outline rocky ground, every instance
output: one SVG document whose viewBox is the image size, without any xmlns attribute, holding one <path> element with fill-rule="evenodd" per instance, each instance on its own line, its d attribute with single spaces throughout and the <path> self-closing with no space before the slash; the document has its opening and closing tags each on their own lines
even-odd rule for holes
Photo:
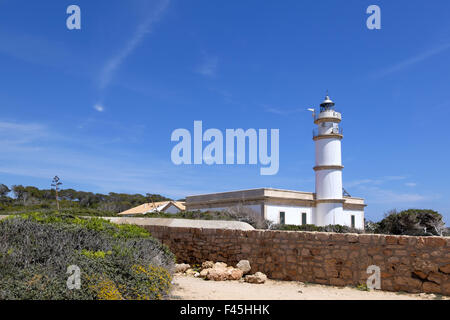
<svg viewBox="0 0 450 320">
<path fill-rule="evenodd" d="M 241 260 L 235 267 L 229 266 L 222 262 L 205 261 L 202 265 L 177 264 L 175 268 L 175 275 L 173 281 L 172 299 L 193 300 L 330 300 L 422 300 L 441 299 L 450 300 L 450 297 L 444 297 L 440 295 L 422 293 L 418 294 L 397 293 L 378 290 L 362 290 L 352 287 L 338 287 L 304 283 L 295 281 L 277 281 L 268 279 L 266 275 L 260 272 L 250 274 L 251 267 L 248 260 Z"/>
<path fill-rule="evenodd" d="M 312 284 L 308 284 L 292 281 L 276 281 L 268 279 L 264 284 L 255 284 L 244 282 L 243 280 L 213 281 L 208 281 L 183 274 L 176 274 L 173 281 L 174 285 L 171 299 L 194 300 L 330 300 L 422 300 L 443 299 L 450 300 L 450 298 L 432 294 L 410 294 L 379 291 L 361 291 L 355 288 L 345 287 L 337 287 Z"/>
</svg>

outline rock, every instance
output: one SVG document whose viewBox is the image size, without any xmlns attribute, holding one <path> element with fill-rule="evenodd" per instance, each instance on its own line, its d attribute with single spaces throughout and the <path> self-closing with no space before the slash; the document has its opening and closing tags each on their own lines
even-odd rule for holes
<svg viewBox="0 0 450 320">
<path fill-rule="evenodd" d="M 213 268 L 214 266 L 214 262 L 212 261 L 206 261 L 202 263 L 202 269 L 204 269 Z"/>
<path fill-rule="evenodd" d="M 209 280 L 219 281 L 223 281 L 228 279 L 228 270 L 225 268 L 211 268 L 213 269 L 209 269 L 209 270 L 206 277 Z"/>
<path fill-rule="evenodd" d="M 267 279 L 267 276 L 264 274 L 260 272 L 256 272 L 256 273 L 252 275 L 248 275 L 244 278 L 246 282 L 251 283 L 260 284 L 264 283 Z"/>
<path fill-rule="evenodd" d="M 438 272 L 438 268 L 437 265 L 428 261 L 421 260 L 417 260 L 413 262 L 413 266 L 415 271 L 421 271 L 426 274 L 428 274 L 431 272 Z"/>
<path fill-rule="evenodd" d="M 419 270 L 415 270 L 413 273 L 421 279 L 426 279 L 428 275 L 425 273 Z"/>
<path fill-rule="evenodd" d="M 184 263 L 182 264 L 176 264 L 175 267 L 175 273 L 183 273 L 190 268 L 190 265 L 188 264 L 184 264 Z"/>
<path fill-rule="evenodd" d="M 233 268 L 228 270 L 228 280 L 237 280 L 241 279 L 243 275 L 243 271 L 241 269 L 235 268 Z"/>
<path fill-rule="evenodd" d="M 200 273 L 198 272 L 197 271 L 194 275 L 194 277 L 198 278 L 199 276 L 200 278 Z"/>
<path fill-rule="evenodd" d="M 243 271 L 237 268 L 231 266 L 227 266 L 224 262 L 218 262 L 213 264 L 208 261 L 202 264 L 202 266 L 213 266 L 204 269 L 199 273 L 199 277 L 204 278 L 208 280 L 220 281 L 231 280 L 237 280 L 241 279 L 243 275 Z"/>
<path fill-rule="evenodd" d="M 423 283 L 423 291 L 427 293 L 441 293 L 440 286 L 438 284 L 431 282 L 427 281 Z"/>
<path fill-rule="evenodd" d="M 208 269 L 204 269 L 200 272 L 199 276 L 202 278 L 206 278 L 210 270 L 212 270 L 212 268 L 206 268 Z"/>
<path fill-rule="evenodd" d="M 216 262 L 213 267 L 214 268 L 227 268 L 227 264 L 222 262 Z"/>
<path fill-rule="evenodd" d="M 450 274 L 450 264 L 449 264 L 439 267 L 439 270 L 444 273 L 449 274 Z"/>
<path fill-rule="evenodd" d="M 197 272 L 194 270 L 190 268 L 186 270 L 185 273 L 187 276 L 194 276 Z"/>
<path fill-rule="evenodd" d="M 236 266 L 239 269 L 244 273 L 242 274 L 248 274 L 246 273 L 250 272 L 251 268 L 250 264 L 248 260 L 240 260 Z"/>
</svg>

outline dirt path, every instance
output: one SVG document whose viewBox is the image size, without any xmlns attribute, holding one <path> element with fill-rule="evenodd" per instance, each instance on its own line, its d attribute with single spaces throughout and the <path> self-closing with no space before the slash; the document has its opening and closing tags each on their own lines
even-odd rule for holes
<svg viewBox="0 0 450 320">
<path fill-rule="evenodd" d="M 337 300 L 407 300 L 436 299 L 442 297 L 431 294 L 408 294 L 380 291 L 361 291 L 354 288 L 346 287 L 345 288 L 312 284 L 305 284 L 300 282 L 290 281 L 279 281 L 269 280 L 264 284 L 251 284 L 239 281 L 208 281 L 198 278 L 191 277 L 183 275 L 174 275 L 174 288 L 172 292 L 172 299 L 195 300 L 304 300 L 326 300 L 330 299 Z"/>
</svg>

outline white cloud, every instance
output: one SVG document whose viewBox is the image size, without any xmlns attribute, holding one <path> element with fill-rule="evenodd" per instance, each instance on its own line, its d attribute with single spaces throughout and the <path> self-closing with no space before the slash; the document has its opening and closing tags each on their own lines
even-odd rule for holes
<svg viewBox="0 0 450 320">
<path fill-rule="evenodd" d="M 148 16 L 143 22 L 139 24 L 134 34 L 122 49 L 116 55 L 112 57 L 106 62 L 100 75 L 99 84 L 100 89 L 104 89 L 108 87 L 113 78 L 114 74 L 127 57 L 132 54 L 147 34 L 151 32 L 152 25 L 159 20 L 167 8 L 169 4 L 170 0 L 162 0 L 159 4 L 155 11 Z"/>
<path fill-rule="evenodd" d="M 406 185 L 404 186 L 413 187 L 417 186 L 417 183 L 411 182 L 409 182 L 404 184 Z"/>
<path fill-rule="evenodd" d="M 394 181 L 406 179 L 406 177 L 402 176 L 384 176 L 384 177 L 373 179 L 366 179 L 356 180 L 345 183 L 345 187 L 349 187 L 347 188 L 354 187 L 364 185 L 380 185 L 390 181 Z"/>
<path fill-rule="evenodd" d="M 391 190 L 385 189 L 378 187 L 364 187 L 360 189 L 363 190 L 366 195 L 365 197 L 367 203 L 384 204 L 396 204 L 400 206 L 408 207 L 412 204 L 414 204 L 431 201 L 440 198 L 440 195 L 435 194 L 431 195 L 415 193 L 402 192 L 398 192 Z"/>
<path fill-rule="evenodd" d="M 194 192 L 207 193 L 203 185 L 193 186 L 192 181 L 196 181 L 197 175 L 191 172 L 194 168 L 187 168 L 175 167 L 170 160 L 162 158 L 160 154 L 145 148 L 131 153 L 115 146 L 115 148 L 104 147 L 113 137 L 97 138 L 74 137 L 66 132 L 58 131 L 54 128 L 40 124 L 0 121 L 0 178 L 3 174 L 15 176 L 19 184 L 27 184 L 31 177 L 37 179 L 50 179 L 57 173 L 63 180 L 65 187 L 83 185 L 88 185 L 97 192 L 136 192 L 140 193 L 153 192 L 176 198 L 181 198 Z M 136 136 L 135 128 L 131 135 Z M 123 128 L 113 127 L 118 130 Z"/>
<path fill-rule="evenodd" d="M 26 144 L 31 142 L 36 139 L 49 135 L 48 129 L 44 126 L 40 124 L 32 123 L 21 123 L 5 121 L 0 121 L 0 147 L 13 146 L 17 146 Z"/>
<path fill-rule="evenodd" d="M 265 106 L 265 111 L 269 113 L 286 116 L 289 115 L 301 112 L 305 112 L 307 110 L 305 109 L 299 109 L 301 108 L 293 109 L 286 109 L 274 107 Z"/>
<path fill-rule="evenodd" d="M 95 104 L 97 105 L 94 105 L 94 109 L 99 112 L 103 112 L 104 110 L 104 109 L 103 105 L 99 104 Z"/>
<path fill-rule="evenodd" d="M 450 42 L 445 44 L 441 45 L 425 52 L 419 54 L 413 57 L 407 59 L 387 68 L 381 70 L 373 75 L 376 78 L 380 78 L 385 76 L 402 70 L 423 61 L 450 48 Z"/>
</svg>

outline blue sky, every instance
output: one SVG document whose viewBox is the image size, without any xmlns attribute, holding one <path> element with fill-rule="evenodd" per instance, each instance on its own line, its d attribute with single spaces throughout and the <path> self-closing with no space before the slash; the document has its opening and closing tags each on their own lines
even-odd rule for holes
<svg viewBox="0 0 450 320">
<path fill-rule="evenodd" d="M 434 1 L 432 6 L 425 1 L 215 1 L 145 0 L 109 1 L 49 1 L 0 0 L 0 183 L 31 185 L 48 188 L 54 175 L 60 175 L 65 187 L 98 192 L 159 193 L 176 199 L 192 194 L 261 187 L 314 191 L 314 145 L 311 138 L 312 118 L 306 108 L 319 106 L 327 89 L 343 117 L 344 138 L 343 142 L 344 186 L 351 195 L 366 198 L 366 218 L 378 221 L 388 209 L 427 208 L 439 210 L 450 223 L 449 149 L 450 131 L 446 124 L 450 106 L 450 29 L 448 1 Z M 280 169 L 276 176 L 260 176 L 260 165 L 174 165 L 169 155 L 175 143 L 170 141 L 171 132 L 179 127 L 193 130 L 193 120 L 202 120 L 204 128 L 280 129 Z M 72 4 L 81 6 L 82 30 L 68 30 L 66 8 Z M 381 7 L 381 30 L 368 30 L 366 8 L 373 3 Z"/>
</svg>

